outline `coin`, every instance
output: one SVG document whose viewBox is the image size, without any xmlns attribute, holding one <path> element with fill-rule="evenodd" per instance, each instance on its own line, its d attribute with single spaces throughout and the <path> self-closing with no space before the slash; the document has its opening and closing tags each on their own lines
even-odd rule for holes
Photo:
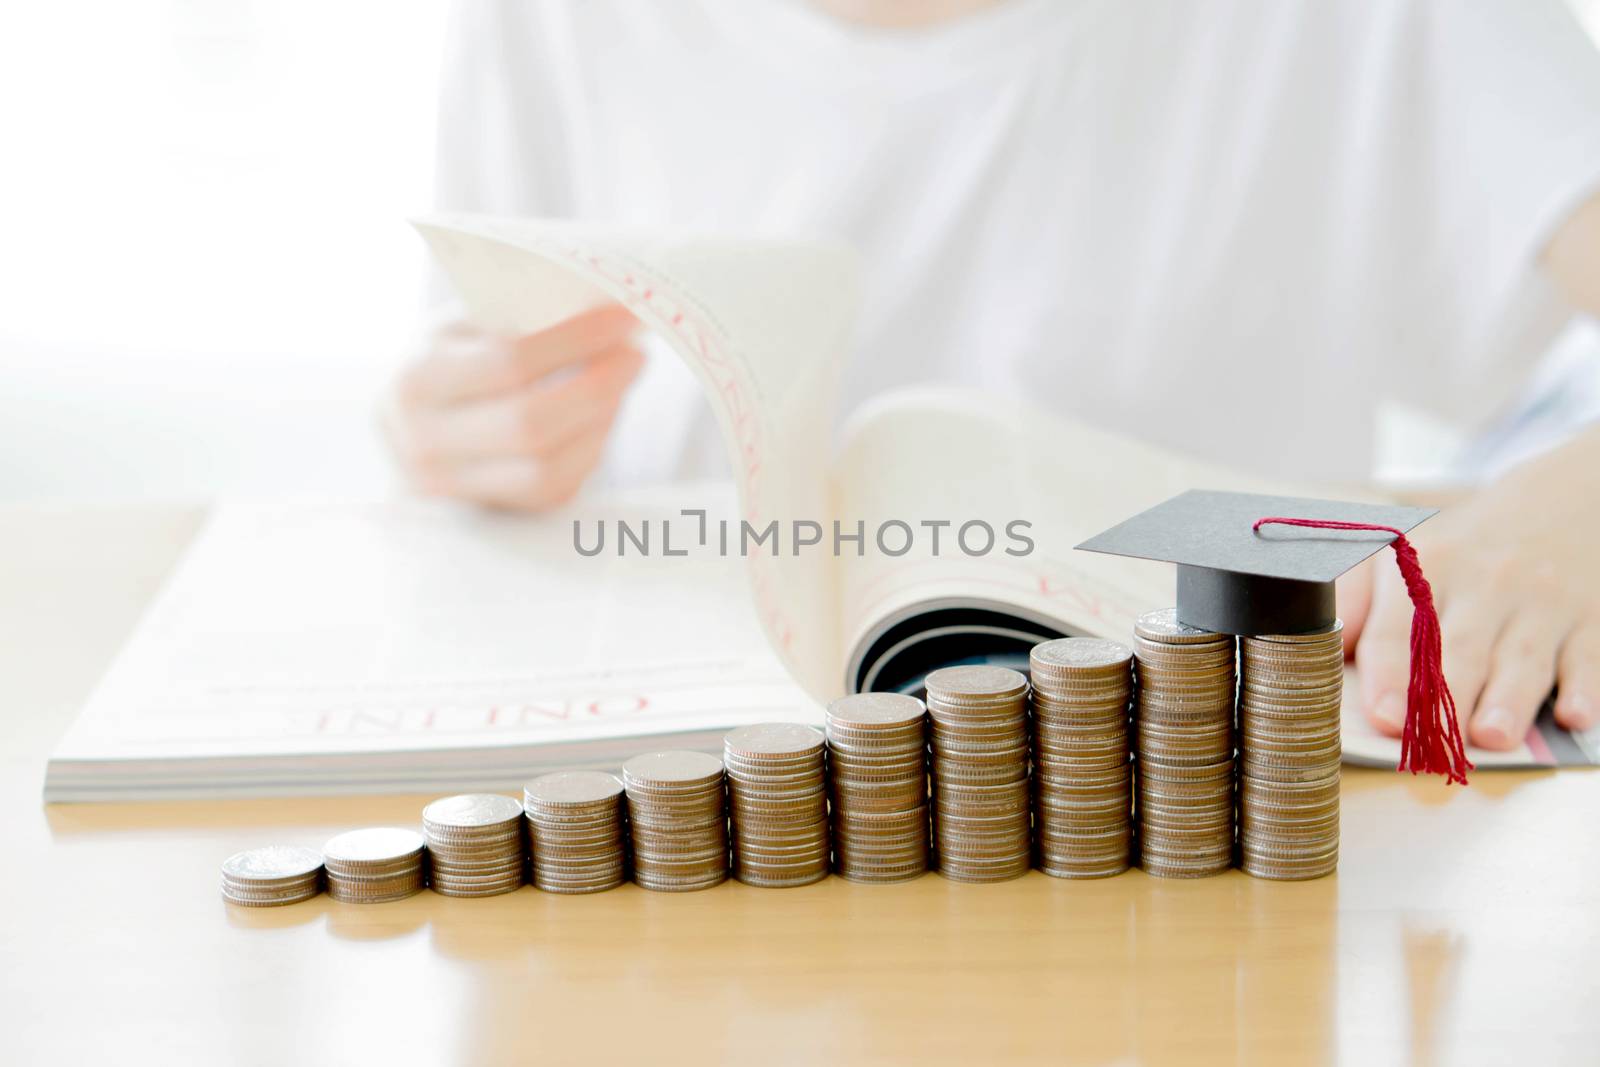
<svg viewBox="0 0 1600 1067">
<path fill-rule="evenodd" d="M 414 830 L 393 827 L 376 827 L 348 831 L 328 840 L 323 849 L 324 862 L 346 870 L 366 865 L 388 864 L 407 861 L 419 855 L 424 845 L 423 837 Z"/>
<path fill-rule="evenodd" d="M 1135 633 L 1137 637 L 1167 645 L 1195 643 L 1200 644 L 1214 643 L 1220 635 L 1213 632 L 1191 627 L 1178 622 L 1176 607 L 1148 611 L 1135 622 Z"/>
<path fill-rule="evenodd" d="M 830 737 L 841 731 L 862 731 L 890 733 L 905 731 L 917 732 L 924 728 L 926 709 L 922 701 L 906 694 L 869 692 L 855 694 L 834 701 L 828 705 L 825 721 L 825 731 Z"/>
<path fill-rule="evenodd" d="M 846 880 L 867 883 L 899 882 L 918 877 L 927 870 L 930 836 L 927 776 L 927 712 L 924 702 L 909 695 L 893 693 L 858 693 L 833 701 L 827 708 L 824 726 L 834 868 Z"/>
<path fill-rule="evenodd" d="M 236 853 L 224 861 L 221 868 L 221 892 L 227 901 L 245 906 L 275 906 L 294 903 L 313 897 L 322 889 L 323 859 L 315 850 L 294 846 L 270 845 Z"/>
<path fill-rule="evenodd" d="M 924 686 L 931 700 L 956 701 L 969 700 L 980 704 L 1024 697 L 1029 683 L 1024 675 L 1008 668 L 985 665 L 965 665 L 936 669 L 924 678 Z"/>
<path fill-rule="evenodd" d="M 1239 829 L 1240 866 L 1254 877 L 1277 879 L 1319 878 L 1336 870 L 1339 810 L 1340 716 L 1344 665 L 1341 622 L 1315 633 L 1241 638 Z"/>
<path fill-rule="evenodd" d="M 484 896 L 513 891 L 523 884 L 527 866 L 526 834 L 523 805 L 514 798 L 499 794 L 478 793 L 449 796 L 429 803 L 422 811 L 422 826 L 427 845 L 429 883 L 435 892 L 449 896 Z"/>
<path fill-rule="evenodd" d="M 1028 679 L 1018 671 L 987 665 L 944 667 L 928 674 L 925 681 L 931 730 L 929 765 L 933 800 L 932 837 L 940 874 L 958 881 L 999 881 L 1020 876 L 1031 865 L 1030 816 L 1028 805 Z"/>
<path fill-rule="evenodd" d="M 627 833 L 623 808 L 624 784 L 617 776 L 600 771 L 554 771 L 525 784 L 522 805 L 527 826 L 532 884 L 543 891 L 572 894 L 600 892 L 616 887 L 626 879 Z"/>
<path fill-rule="evenodd" d="M 376 827 L 349 831 L 331 838 L 322 848 L 328 894 L 336 900 L 355 903 L 378 903 L 402 898 L 420 891 L 425 885 L 425 842 L 422 835 L 413 830 L 394 827 Z"/>
<path fill-rule="evenodd" d="M 724 736 L 724 764 L 730 756 L 742 761 L 762 762 L 801 759 L 809 763 L 811 756 L 821 754 L 824 742 L 823 734 L 811 726 L 789 722 L 774 722 L 738 727 Z"/>
<path fill-rule="evenodd" d="M 719 758 L 702 752 L 672 750 L 635 756 L 623 764 L 623 778 L 629 797 L 639 792 L 654 795 L 675 794 L 697 794 L 707 789 L 719 788 L 723 782 L 724 766 Z"/>
<path fill-rule="evenodd" d="M 728 869 L 728 846 L 726 777 L 722 761 L 702 752 L 670 751 L 637 756 L 623 764 L 623 780 L 628 808 L 634 879 L 641 887 L 657 891 L 680 892 L 708 888 L 726 880 Z"/>
<path fill-rule="evenodd" d="M 1080 637 L 1041 642 L 1030 651 L 1030 675 L 1035 697 L 1041 689 L 1049 689 L 1053 695 L 1058 692 L 1067 697 L 1069 704 L 1084 698 L 1126 696 L 1133 651 L 1126 645 L 1114 641 Z"/>
<path fill-rule="evenodd" d="M 1136 627 L 1134 654 L 1138 686 L 1133 727 L 1136 774 L 1137 836 L 1141 867 L 1158 877 L 1202 877 L 1221 872 L 1231 865 L 1234 840 L 1235 706 L 1237 695 L 1236 640 L 1232 637 L 1178 623 L 1175 608 L 1141 616 Z"/>
<path fill-rule="evenodd" d="M 575 809 L 581 811 L 591 810 L 597 805 L 606 807 L 620 803 L 624 788 L 621 779 L 605 771 L 557 771 L 542 776 L 524 786 L 524 809 L 531 807 L 544 810 Z"/>
<path fill-rule="evenodd" d="M 734 729 L 724 737 L 724 759 L 728 772 L 732 867 L 735 878 L 747 884 L 772 888 L 798 886 L 821 880 L 830 872 L 830 854 L 824 734 L 800 723 L 759 723 Z"/>
<path fill-rule="evenodd" d="M 501 828 L 522 818 L 522 806 L 513 798 L 498 794 L 463 794 L 434 801 L 424 808 L 422 814 L 424 826 L 430 826 L 468 831 Z"/>
</svg>

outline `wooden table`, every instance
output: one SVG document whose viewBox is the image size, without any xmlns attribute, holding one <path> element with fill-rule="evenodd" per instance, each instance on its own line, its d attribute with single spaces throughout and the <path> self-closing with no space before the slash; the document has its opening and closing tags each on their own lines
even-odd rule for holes
<svg viewBox="0 0 1600 1067">
<path fill-rule="evenodd" d="M 48 807 L 38 801 L 45 757 L 198 522 L 198 509 L 13 508 L 0 511 L 0 673 L 4 859 L 0 935 L 0 1061 L 23 1064 L 154 1060 L 185 1063 L 658 1062 L 1048 1059 L 1067 1063 L 1595 1062 L 1600 1055 L 1600 777 L 1588 772 L 1481 774 L 1466 791 L 1382 772 L 1346 772 L 1342 864 L 1338 876 L 1301 885 L 1260 882 L 1236 873 L 1200 882 L 1162 882 L 1139 873 L 1079 884 L 1037 875 L 997 886 L 960 886 L 933 876 L 902 886 L 858 887 L 833 879 L 801 890 L 755 890 L 736 884 L 682 897 L 624 889 L 583 899 L 523 891 L 486 901 L 421 897 L 367 908 L 326 901 L 255 911 L 228 907 L 217 897 L 217 864 L 233 850 L 274 840 L 317 845 L 340 828 L 417 820 L 424 796 Z"/>
</svg>

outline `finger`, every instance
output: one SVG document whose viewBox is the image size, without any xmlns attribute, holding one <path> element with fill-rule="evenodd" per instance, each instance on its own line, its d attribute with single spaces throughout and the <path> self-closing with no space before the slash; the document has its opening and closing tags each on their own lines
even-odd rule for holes
<svg viewBox="0 0 1600 1067">
<path fill-rule="evenodd" d="M 499 338 L 476 331 L 446 330 L 435 336 L 433 352 L 408 368 L 402 376 L 399 391 L 404 402 L 417 407 L 443 406 L 505 392 L 536 380 L 556 370 L 581 361 L 620 342 L 638 328 L 638 321 L 621 305 L 609 304 L 577 314 L 544 330 L 513 339 Z"/>
<path fill-rule="evenodd" d="M 433 334 L 429 340 L 427 354 L 408 365 L 400 375 L 394 393 L 401 407 L 426 408 L 466 401 L 495 391 L 496 385 L 507 377 L 511 346 L 510 340 L 480 331 L 464 323 L 451 323 Z"/>
<path fill-rule="evenodd" d="M 1374 560 L 1369 560 L 1338 579 L 1336 597 L 1339 616 L 1343 623 L 1342 633 L 1345 659 L 1353 658 L 1372 604 L 1374 579 Z"/>
<path fill-rule="evenodd" d="M 512 385 L 527 384 L 626 340 L 640 328 L 638 320 L 621 304 L 609 303 L 578 314 L 543 330 L 517 338 L 513 343 L 512 352 L 514 379 Z"/>
<path fill-rule="evenodd" d="M 545 477 L 547 468 L 546 462 L 530 458 L 499 458 L 466 463 L 435 472 L 417 480 L 417 490 L 427 495 L 456 498 L 472 503 L 483 504 L 517 495 L 534 493 Z"/>
<path fill-rule="evenodd" d="M 1557 722 L 1569 730 L 1579 731 L 1593 728 L 1600 719 L 1600 622 L 1590 622 L 1575 629 L 1569 634 L 1559 653 L 1557 666 L 1558 692 L 1554 711 Z"/>
<path fill-rule="evenodd" d="M 576 497 L 589 477 L 600 464 L 609 436 L 609 424 L 576 440 L 556 464 L 547 472 L 547 476 L 531 495 L 519 494 L 502 499 L 486 501 L 490 506 L 532 510 L 540 510 L 562 506 Z"/>
<path fill-rule="evenodd" d="M 1468 731 L 1472 743 L 1488 749 L 1509 750 L 1520 746 L 1555 680 L 1557 656 L 1565 626 L 1552 612 L 1536 609 L 1524 609 L 1511 619 L 1495 641 L 1489 672 Z"/>
<path fill-rule="evenodd" d="M 1463 737 L 1469 735 L 1469 723 L 1477 708 L 1491 669 L 1496 642 L 1509 620 L 1510 612 L 1499 599 L 1489 594 L 1469 594 L 1445 606 L 1440 620 L 1443 672 L 1456 706 Z"/>
<path fill-rule="evenodd" d="M 608 434 L 609 426 L 598 427 L 572 442 L 559 455 L 547 460 L 528 458 L 506 458 L 483 460 L 465 464 L 451 470 L 437 485 L 445 494 L 493 508 L 530 512 L 544 510 L 565 502 L 575 495 L 600 460 Z"/>
<path fill-rule="evenodd" d="M 503 457 L 549 458 L 561 450 L 569 441 L 602 419 L 610 419 L 622 395 L 640 371 L 644 356 L 626 341 L 587 360 L 574 375 L 531 385 L 494 398 L 439 409 L 414 416 L 414 456 L 419 462 L 446 465 L 463 460 Z"/>
<path fill-rule="evenodd" d="M 1391 570 L 1382 570 L 1374 576 L 1371 598 L 1356 651 L 1363 710 L 1374 727 L 1384 734 L 1398 736 L 1404 727 L 1409 667 L 1409 641 L 1412 607 L 1403 583 Z"/>
</svg>

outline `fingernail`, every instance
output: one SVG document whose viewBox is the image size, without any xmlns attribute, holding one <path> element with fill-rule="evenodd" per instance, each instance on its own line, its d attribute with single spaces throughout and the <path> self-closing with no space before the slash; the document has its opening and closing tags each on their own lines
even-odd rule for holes
<svg viewBox="0 0 1600 1067">
<path fill-rule="evenodd" d="M 1389 692 L 1380 697 L 1374 708 L 1374 714 L 1378 719 L 1391 725 L 1397 730 L 1403 729 L 1405 723 L 1406 711 L 1405 699 L 1399 694 L 1394 692 Z"/>
<path fill-rule="evenodd" d="M 1492 707 L 1483 712 L 1476 720 L 1473 731 L 1480 743 L 1488 747 L 1505 747 L 1512 744 L 1515 718 L 1509 710 L 1501 707 Z"/>
<path fill-rule="evenodd" d="M 1595 712 L 1591 703 L 1584 696 L 1573 696 L 1564 701 L 1565 718 L 1569 730 L 1580 731 L 1587 730 L 1595 725 Z"/>
</svg>

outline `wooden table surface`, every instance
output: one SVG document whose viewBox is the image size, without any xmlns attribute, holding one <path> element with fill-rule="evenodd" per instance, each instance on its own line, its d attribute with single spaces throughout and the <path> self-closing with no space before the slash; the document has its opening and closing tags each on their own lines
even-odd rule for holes
<svg viewBox="0 0 1600 1067">
<path fill-rule="evenodd" d="M 1600 1063 L 1600 776 L 1585 771 L 1482 774 L 1465 791 L 1384 772 L 1346 771 L 1341 871 L 1319 882 L 1275 885 L 1237 874 L 1195 882 L 1160 881 L 1135 872 L 1102 882 L 1064 882 L 1033 874 L 1009 884 L 967 887 L 930 876 L 906 885 L 863 888 L 835 879 L 797 890 L 755 890 L 736 884 L 680 897 L 625 888 L 591 897 L 558 897 L 527 889 L 485 901 L 422 896 L 370 907 L 318 901 L 280 909 L 232 909 L 217 896 L 217 864 L 233 850 L 273 841 L 318 845 L 335 831 L 371 823 L 415 823 L 426 796 L 44 806 L 39 799 L 45 757 L 195 527 L 198 508 L 0 508 L 0 802 L 5 812 L 0 897 L 0 1061 L 18 1064 L 124 1062 L 240 1063 L 747 1062 L 1043 1059 L 1071 1063 Z"/>
</svg>

